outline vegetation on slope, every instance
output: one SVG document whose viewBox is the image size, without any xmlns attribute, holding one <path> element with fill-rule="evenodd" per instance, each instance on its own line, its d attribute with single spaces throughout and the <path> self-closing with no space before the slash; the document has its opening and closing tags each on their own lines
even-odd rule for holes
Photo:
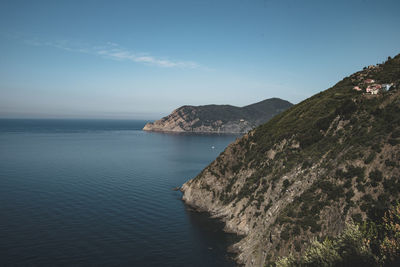
<svg viewBox="0 0 400 267">
<path fill-rule="evenodd" d="M 383 217 L 376 221 L 367 221 L 359 225 L 349 223 L 342 233 L 333 238 L 326 238 L 322 241 L 314 240 L 301 256 L 299 259 L 292 256 L 284 257 L 278 260 L 274 265 L 278 267 L 303 266 L 377 266 L 400 266 L 400 205 L 399 204 L 390 208 Z"/>
<path fill-rule="evenodd" d="M 275 262 L 277 257 L 292 254 L 295 258 L 305 254 L 306 248 L 315 237 L 322 241 L 327 237 L 338 235 L 343 232 L 347 223 L 351 222 L 360 223 L 365 220 L 376 222 L 382 218 L 386 210 L 400 199 L 400 55 L 390 58 L 383 64 L 365 69 L 345 78 L 330 89 L 321 92 L 281 113 L 232 144 L 212 163 L 187 185 L 201 191 L 201 201 L 192 201 L 194 205 L 209 205 L 205 208 L 216 211 L 229 209 L 229 215 L 224 216 L 230 228 L 247 233 L 247 237 L 237 245 L 242 251 L 238 258 L 246 264 Z M 353 87 L 364 83 L 368 79 L 373 79 L 380 84 L 393 84 L 390 90 L 381 92 L 376 96 L 353 90 Z"/>
<path fill-rule="evenodd" d="M 182 114 L 189 114 L 188 119 L 191 120 L 199 119 L 199 124 L 204 123 L 210 123 L 214 121 L 220 120 L 225 123 L 225 122 L 243 119 L 256 123 L 262 122 L 266 122 L 268 119 L 292 106 L 291 102 L 277 98 L 270 98 L 272 99 L 267 99 L 260 102 L 243 107 L 239 107 L 228 105 L 215 105 L 193 106 L 184 106 L 179 109 Z"/>
<path fill-rule="evenodd" d="M 265 122 L 277 114 L 292 106 L 290 102 L 277 98 L 271 98 L 254 104 L 243 107 L 239 107 L 228 105 L 215 105 L 193 106 L 182 106 L 169 115 L 153 123 L 149 123 L 143 128 L 146 130 L 171 131 L 190 132 L 225 132 L 244 133 Z"/>
</svg>

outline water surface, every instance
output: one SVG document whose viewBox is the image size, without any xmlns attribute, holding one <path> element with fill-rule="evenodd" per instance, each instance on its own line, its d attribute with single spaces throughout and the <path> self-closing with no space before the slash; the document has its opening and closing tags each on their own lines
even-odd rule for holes
<svg viewBox="0 0 400 267">
<path fill-rule="evenodd" d="M 213 160 L 236 137 L 224 135 L 173 135 L 143 132 L 144 121 L 74 120 L 0 120 L 0 237 L 1 265 L 72 266 L 233 266 L 233 261 L 225 250 L 235 237 L 222 231 L 223 224 L 210 218 L 205 214 L 191 211 L 181 202 L 181 193 L 172 190 L 197 174 Z"/>
</svg>

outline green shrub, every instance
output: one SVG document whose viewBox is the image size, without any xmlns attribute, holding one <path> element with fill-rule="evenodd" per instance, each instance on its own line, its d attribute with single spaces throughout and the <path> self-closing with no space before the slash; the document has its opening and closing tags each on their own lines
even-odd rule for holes
<svg viewBox="0 0 400 267">
<path fill-rule="evenodd" d="M 388 143 L 393 146 L 394 146 L 400 143 L 400 141 L 396 139 L 392 138 L 389 138 Z"/>
<path fill-rule="evenodd" d="M 355 213 L 357 214 L 353 214 L 352 217 L 352 218 L 354 222 L 359 224 L 362 223 L 363 219 L 362 221 L 362 215 L 359 213 Z"/>
<path fill-rule="evenodd" d="M 287 225 L 282 231 L 280 234 L 280 236 L 283 240 L 287 241 L 290 237 L 290 229 Z"/>
<path fill-rule="evenodd" d="M 385 160 L 385 165 L 389 167 L 395 167 L 396 166 L 396 162 L 388 160 Z"/>
<path fill-rule="evenodd" d="M 364 163 L 367 164 L 371 163 L 375 157 L 376 153 L 375 155 L 375 152 L 371 152 L 368 157 L 364 160 Z"/>
<path fill-rule="evenodd" d="M 327 238 L 321 242 L 315 240 L 311 243 L 310 247 L 306 249 L 303 255 L 299 259 L 295 259 L 293 256 L 283 257 L 276 262 L 276 266 L 288 267 L 289 266 L 319 266 L 323 267 L 340 266 L 377 266 L 377 261 L 368 244 L 365 240 L 365 236 L 364 234 L 357 225 L 349 224 L 345 229 L 342 234 L 332 239 Z"/>
<path fill-rule="evenodd" d="M 290 183 L 288 179 L 285 179 L 282 184 L 282 187 L 281 192 L 285 192 L 290 185 Z"/>
<path fill-rule="evenodd" d="M 371 183 L 374 187 L 378 184 L 377 183 L 381 182 L 383 178 L 382 173 L 382 172 L 378 170 L 374 170 L 376 171 L 373 171 L 369 173 L 369 178 L 371 179 Z"/>
<path fill-rule="evenodd" d="M 335 112 L 336 114 L 341 116 L 345 119 L 349 119 L 353 113 L 357 110 L 357 107 L 355 103 L 350 99 L 346 99 L 341 105 L 339 108 L 337 108 Z"/>
<path fill-rule="evenodd" d="M 292 230 L 292 234 L 295 236 L 299 235 L 301 231 L 300 226 L 296 224 L 297 225 L 294 225 Z"/>
<path fill-rule="evenodd" d="M 353 190 L 351 189 L 345 194 L 346 198 L 346 201 L 349 202 L 350 202 L 351 198 L 355 195 Z"/>
<path fill-rule="evenodd" d="M 400 180 L 395 177 L 393 177 L 389 179 L 385 179 L 383 183 L 384 188 L 386 192 L 388 192 L 393 195 L 398 195 L 400 192 Z"/>
</svg>

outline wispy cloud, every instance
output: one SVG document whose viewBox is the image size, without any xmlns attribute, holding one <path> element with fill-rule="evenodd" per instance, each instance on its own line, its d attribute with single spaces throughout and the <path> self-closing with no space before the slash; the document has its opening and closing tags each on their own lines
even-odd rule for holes
<svg viewBox="0 0 400 267">
<path fill-rule="evenodd" d="M 124 61 L 129 61 L 143 64 L 150 65 L 167 68 L 175 68 L 194 69 L 202 67 L 201 65 L 195 62 L 191 61 L 172 60 L 172 59 L 153 56 L 147 53 L 138 53 L 124 48 L 117 44 L 112 42 L 102 45 L 93 46 L 86 44 L 79 43 L 75 43 L 68 41 L 45 42 L 36 40 L 24 40 L 28 44 L 38 46 L 47 46 L 67 51 L 73 52 L 90 54 L 110 59 Z"/>
</svg>

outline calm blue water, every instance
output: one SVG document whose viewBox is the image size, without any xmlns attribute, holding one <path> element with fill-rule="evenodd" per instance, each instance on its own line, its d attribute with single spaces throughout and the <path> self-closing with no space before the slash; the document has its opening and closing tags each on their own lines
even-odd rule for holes
<svg viewBox="0 0 400 267">
<path fill-rule="evenodd" d="M 181 193 L 170 190 L 199 174 L 236 136 L 218 136 L 172 135 L 142 132 L 145 121 L 73 120 L 0 120 L 0 266 L 7 266 L 150 266 L 233 266 L 226 249 L 236 237 L 222 232 L 222 224 L 204 214 L 191 211 L 181 202 Z"/>
</svg>

